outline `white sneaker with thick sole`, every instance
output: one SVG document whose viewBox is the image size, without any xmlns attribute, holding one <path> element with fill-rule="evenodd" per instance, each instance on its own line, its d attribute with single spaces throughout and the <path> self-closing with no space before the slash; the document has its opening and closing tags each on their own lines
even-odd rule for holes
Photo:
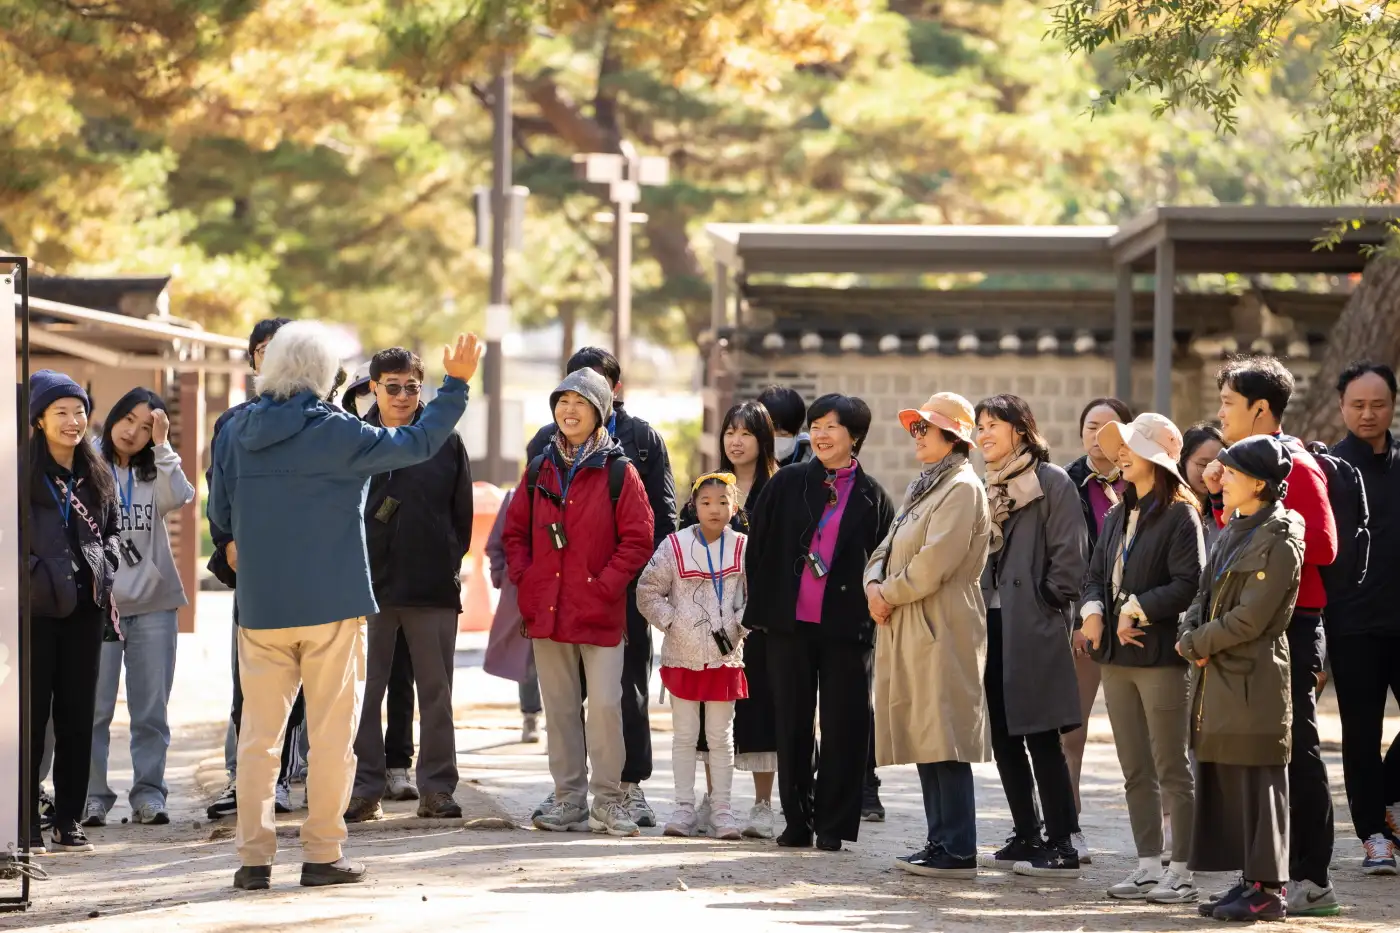
<svg viewBox="0 0 1400 933">
<path fill-rule="evenodd" d="M 742 838 L 742 830 L 730 807 L 726 805 L 713 809 L 711 822 L 714 834 L 717 839 L 729 841 L 735 841 Z"/>
<path fill-rule="evenodd" d="M 1288 917 L 1315 916 L 1334 916 L 1341 913 L 1341 907 L 1336 897 L 1334 886 L 1322 887 L 1310 881 L 1290 881 L 1287 886 L 1287 905 L 1286 909 Z"/>
<path fill-rule="evenodd" d="M 1106 892 L 1109 897 L 1116 899 L 1128 900 L 1143 899 L 1147 897 L 1149 893 L 1161 884 L 1161 875 L 1146 868 L 1138 868 L 1123 881 L 1108 888 Z"/>
<path fill-rule="evenodd" d="M 694 804 L 677 804 L 670 819 L 666 824 L 662 834 L 669 837 L 678 837 L 687 838 L 695 835 L 697 820 Z"/>
<path fill-rule="evenodd" d="M 386 789 L 383 798 L 395 801 L 408 801 L 420 799 L 420 792 L 408 769 L 404 768 L 389 768 L 386 773 Z"/>
<path fill-rule="evenodd" d="M 588 814 L 588 827 L 592 832 L 620 837 L 632 837 L 640 835 L 640 828 L 621 801 L 612 801 L 607 803 L 595 804 Z"/>
<path fill-rule="evenodd" d="M 757 802 L 750 810 L 748 821 L 742 832 L 745 837 L 759 839 L 771 839 L 774 835 L 774 816 L 771 802 Z"/>
<path fill-rule="evenodd" d="M 106 825 L 107 810 L 100 800 L 89 798 L 86 805 L 81 825 L 87 827 L 101 827 Z"/>
<path fill-rule="evenodd" d="M 545 812 L 533 818 L 532 822 L 537 829 L 554 832 L 584 831 L 589 828 L 589 814 L 583 807 L 564 801 L 554 802 Z"/>
<path fill-rule="evenodd" d="M 1193 902 L 1199 899 L 1200 892 L 1195 883 L 1193 873 L 1182 874 L 1169 870 L 1158 885 L 1146 895 L 1147 902 L 1157 904 L 1172 904 Z"/>
</svg>

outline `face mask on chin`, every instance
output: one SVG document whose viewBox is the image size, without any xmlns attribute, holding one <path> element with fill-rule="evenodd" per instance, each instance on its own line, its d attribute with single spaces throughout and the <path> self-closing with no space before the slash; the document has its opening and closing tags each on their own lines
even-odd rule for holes
<svg viewBox="0 0 1400 933">
<path fill-rule="evenodd" d="M 796 448 L 797 440 L 795 437 L 775 437 L 774 442 L 776 459 L 780 461 L 785 461 L 790 457 Z"/>
</svg>

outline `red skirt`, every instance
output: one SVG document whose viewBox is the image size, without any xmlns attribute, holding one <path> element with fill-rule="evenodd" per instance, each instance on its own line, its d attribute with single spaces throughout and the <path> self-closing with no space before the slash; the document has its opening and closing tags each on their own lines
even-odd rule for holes
<svg viewBox="0 0 1400 933">
<path fill-rule="evenodd" d="M 671 694 L 679 699 L 696 702 L 726 702 L 749 698 L 748 685 L 743 668 L 725 666 L 700 670 L 662 666 L 660 673 L 662 683 Z"/>
</svg>

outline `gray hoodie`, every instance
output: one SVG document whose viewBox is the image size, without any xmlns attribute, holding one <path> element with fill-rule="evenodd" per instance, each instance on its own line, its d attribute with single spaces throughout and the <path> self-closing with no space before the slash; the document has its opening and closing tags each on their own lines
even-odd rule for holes
<svg viewBox="0 0 1400 933">
<path fill-rule="evenodd" d="M 121 505 L 119 509 L 121 537 L 132 543 L 141 556 L 139 564 L 130 567 L 124 556 L 120 561 L 114 588 L 114 599 L 122 617 L 181 608 L 188 603 L 174 560 L 165 521 L 168 514 L 192 501 L 197 493 L 183 472 L 179 455 L 167 443 L 153 446 L 157 477 L 149 483 L 131 475 L 128 468 L 114 465 L 113 469 Z"/>
</svg>

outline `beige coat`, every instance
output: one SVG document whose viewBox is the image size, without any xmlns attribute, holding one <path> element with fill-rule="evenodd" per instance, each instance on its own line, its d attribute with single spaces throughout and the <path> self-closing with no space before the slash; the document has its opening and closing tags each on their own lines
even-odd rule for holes
<svg viewBox="0 0 1400 933">
<path fill-rule="evenodd" d="M 877 765 L 955 761 L 978 763 L 991 759 L 989 722 L 983 681 L 987 652 L 986 610 L 979 582 L 987 557 L 991 528 L 985 489 L 970 464 L 964 464 L 946 476 L 916 504 L 905 503 L 898 519 L 868 563 L 865 582 L 882 582 L 885 599 L 895 608 L 888 624 L 877 629 L 874 684 Z"/>
</svg>

